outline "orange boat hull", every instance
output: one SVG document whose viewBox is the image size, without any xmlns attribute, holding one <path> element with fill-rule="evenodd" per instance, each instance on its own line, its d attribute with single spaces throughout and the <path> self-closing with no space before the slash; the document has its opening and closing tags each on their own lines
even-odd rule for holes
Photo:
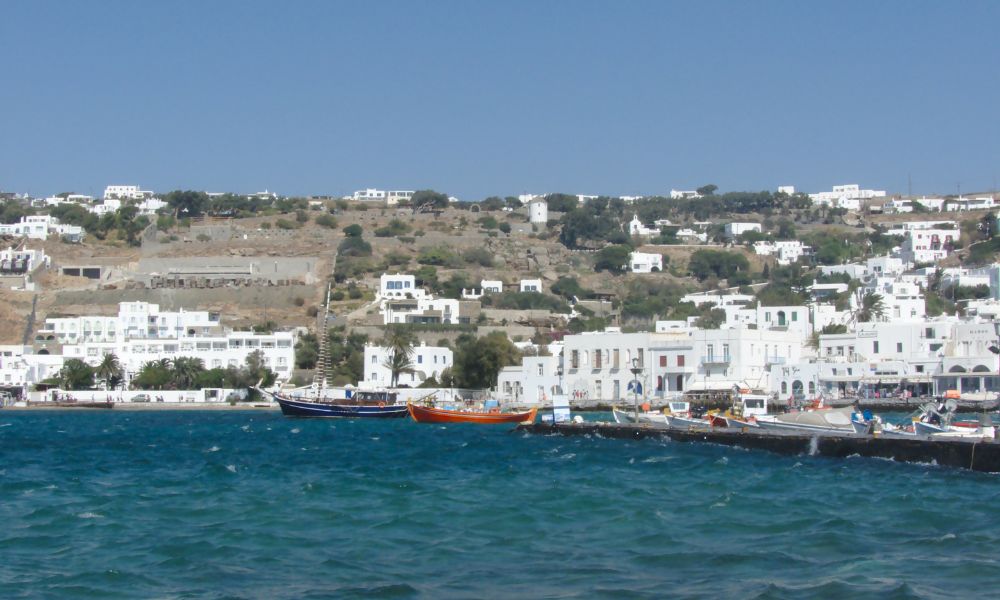
<svg viewBox="0 0 1000 600">
<path fill-rule="evenodd" d="M 529 423 L 534 422 L 538 408 L 533 408 L 529 411 L 516 413 L 482 412 L 469 412 L 425 407 L 412 404 L 408 404 L 409 413 L 414 420 L 419 423 L 467 423 L 490 424 L 506 424 Z"/>
</svg>

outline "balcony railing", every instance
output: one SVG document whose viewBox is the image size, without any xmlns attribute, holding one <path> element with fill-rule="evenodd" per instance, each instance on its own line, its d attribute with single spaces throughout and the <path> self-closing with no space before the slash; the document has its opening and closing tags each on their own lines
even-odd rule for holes
<svg viewBox="0 0 1000 600">
<path fill-rule="evenodd" d="M 702 358 L 702 364 L 730 364 L 730 357 L 727 353 L 726 355 L 709 355 Z"/>
</svg>

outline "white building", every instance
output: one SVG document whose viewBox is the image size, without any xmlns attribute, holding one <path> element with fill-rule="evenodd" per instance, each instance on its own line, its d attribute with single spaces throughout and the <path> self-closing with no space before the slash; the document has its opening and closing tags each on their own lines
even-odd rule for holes
<svg viewBox="0 0 1000 600">
<path fill-rule="evenodd" d="M 528 201 L 529 217 L 529 222 L 533 224 L 544 225 L 548 223 L 548 214 L 547 201 L 541 197 L 536 197 Z"/>
<path fill-rule="evenodd" d="M 487 280 L 483 279 L 481 282 L 481 288 L 484 293 L 502 293 L 503 289 L 503 282 L 499 280 Z"/>
<path fill-rule="evenodd" d="M 671 189 L 668 196 L 672 199 L 697 199 L 702 197 L 697 191 L 693 191 L 677 190 Z"/>
<path fill-rule="evenodd" d="M 15 249 L 9 246 L 5 249 L 0 251 L 0 274 L 7 275 L 19 275 L 29 273 L 40 267 L 48 267 L 51 262 L 51 258 L 47 256 L 42 248 L 35 249 L 25 248 Z"/>
<path fill-rule="evenodd" d="M 366 189 L 355 191 L 350 198 L 356 201 L 373 202 L 378 202 L 385 201 L 387 196 L 386 191 L 370 188 Z"/>
<path fill-rule="evenodd" d="M 986 197 L 968 198 L 960 197 L 956 198 L 947 199 L 944 204 L 944 210 L 951 211 L 991 210 L 996 207 L 996 203 L 992 197 Z"/>
<path fill-rule="evenodd" d="M 49 215 L 36 215 L 32 216 L 23 216 L 19 222 L 14 224 L 0 224 L 0 235 L 21 236 L 33 239 L 46 240 L 49 235 L 57 235 L 70 242 L 78 242 L 82 241 L 84 234 L 83 228 L 79 226 L 61 224 L 58 219 Z"/>
<path fill-rule="evenodd" d="M 453 364 L 453 351 L 448 347 L 427 346 L 423 343 L 413 347 L 410 359 L 410 371 L 399 375 L 397 386 L 416 387 L 432 376 L 437 381 L 445 369 L 451 368 Z M 374 345 L 366 345 L 364 349 L 364 381 L 358 384 L 362 387 L 386 387 L 392 384 L 391 369 L 387 366 L 390 356 L 390 348 Z"/>
<path fill-rule="evenodd" d="M 131 185 L 110 185 L 105 188 L 103 198 L 106 200 L 110 199 L 127 200 L 142 200 L 150 198 L 155 194 L 151 191 L 140 190 L 139 186 Z"/>
<path fill-rule="evenodd" d="M 737 237 L 751 231 L 762 232 L 762 227 L 760 223 L 744 222 L 732 222 L 725 225 L 725 236 L 730 239 Z"/>
<path fill-rule="evenodd" d="M 499 373 L 496 387 L 494 391 L 498 400 L 505 403 L 528 404 L 548 404 L 566 396 L 562 386 L 562 344 L 552 344 L 548 347 L 549 355 L 539 356 L 523 356 L 521 365 L 504 367 Z"/>
<path fill-rule="evenodd" d="M 810 255 L 812 251 L 811 247 L 803 244 L 797 240 L 780 240 L 778 241 L 759 241 L 754 243 L 754 250 L 757 255 L 768 256 L 775 256 L 779 265 L 788 265 L 798 261 L 804 256 Z"/>
<path fill-rule="evenodd" d="M 902 245 L 899 256 L 903 261 L 911 264 L 934 263 L 947 257 L 951 252 L 955 243 L 960 239 L 960 231 L 956 229 L 920 229 L 908 231 L 907 236 Z"/>
<path fill-rule="evenodd" d="M 563 350 L 564 387 L 571 400 L 594 399 L 609 401 L 621 401 L 628 398 L 627 387 L 633 376 L 630 370 L 634 364 L 642 369 L 641 378 L 648 397 L 662 398 L 688 391 L 714 390 L 729 391 L 734 385 L 759 389 L 768 386 L 770 366 L 799 361 L 803 355 L 803 338 L 796 332 L 777 329 L 730 328 L 713 330 L 693 329 L 674 329 L 661 333 L 624 333 L 614 330 L 566 336 Z"/>
<path fill-rule="evenodd" d="M 795 186 L 788 185 L 790 186 L 778 186 L 777 193 L 781 193 L 789 195 L 795 195 Z"/>
<path fill-rule="evenodd" d="M 882 190 L 860 189 L 859 185 L 853 184 L 833 186 L 832 191 L 809 194 L 809 197 L 813 200 L 814 204 L 825 204 L 849 210 L 858 210 L 862 200 L 868 200 L 874 198 L 886 196 L 886 192 Z"/>
<path fill-rule="evenodd" d="M 655 228 L 646 227 L 636 215 L 634 215 L 628 226 L 628 231 L 630 236 L 651 237 L 659 234 L 659 229 Z"/>
<path fill-rule="evenodd" d="M 629 266 L 632 273 L 649 273 L 663 271 L 662 255 L 655 253 L 643 253 L 635 251 L 630 253 Z"/>
<path fill-rule="evenodd" d="M 291 332 L 278 332 L 263 334 L 230 330 L 222 326 L 219 313 L 204 311 L 162 311 L 158 305 L 144 302 L 122 302 L 117 316 L 48 317 L 35 337 L 38 354 L 52 354 L 61 344 L 62 350 L 59 360 L 77 358 L 95 367 L 109 353 L 115 354 L 126 373 L 126 381 L 138 373 L 144 364 L 151 361 L 184 357 L 201 358 L 206 369 L 233 367 L 242 367 L 251 352 L 260 351 L 265 366 L 276 372 L 279 380 L 288 379 L 294 366 L 295 335 Z"/>
<path fill-rule="evenodd" d="M 541 279 L 520 279 L 519 291 L 522 292 L 540 293 L 543 291 Z"/>
<path fill-rule="evenodd" d="M 421 298 L 427 296 L 427 292 L 421 288 L 416 287 L 416 280 L 414 275 L 397 273 L 395 274 L 382 274 L 380 278 L 379 299 L 398 298 Z"/>
</svg>

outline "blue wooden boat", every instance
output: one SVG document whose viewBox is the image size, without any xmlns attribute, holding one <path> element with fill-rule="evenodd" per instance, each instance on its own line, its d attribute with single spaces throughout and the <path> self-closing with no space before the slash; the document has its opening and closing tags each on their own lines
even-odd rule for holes
<svg viewBox="0 0 1000 600">
<path fill-rule="evenodd" d="M 409 414 L 406 404 L 396 405 L 396 394 L 389 392 L 368 392 L 362 391 L 354 392 L 351 398 L 337 399 L 313 398 L 298 398 L 261 390 L 279 404 L 283 415 L 292 417 L 331 418 L 403 418 Z"/>
<path fill-rule="evenodd" d="M 321 320 L 316 324 L 319 338 L 319 356 L 313 382 L 313 397 L 300 397 L 264 390 L 257 387 L 258 391 L 278 402 L 284 416 L 293 417 L 324 418 L 402 418 L 409 415 L 407 404 L 398 405 L 396 392 L 381 391 L 345 390 L 345 398 L 327 398 L 323 392 L 328 389 L 327 379 L 331 369 L 327 338 L 324 334 L 327 330 L 331 289 L 328 284 L 326 307 Z"/>
</svg>

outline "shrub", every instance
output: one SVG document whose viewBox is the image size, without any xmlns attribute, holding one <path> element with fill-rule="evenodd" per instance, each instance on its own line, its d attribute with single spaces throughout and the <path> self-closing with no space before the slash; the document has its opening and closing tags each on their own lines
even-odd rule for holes
<svg viewBox="0 0 1000 600">
<path fill-rule="evenodd" d="M 208 234 L 201 233 L 196 236 L 197 241 L 203 242 L 207 242 L 211 240 L 211 238 Z"/>
<path fill-rule="evenodd" d="M 357 224 L 353 224 L 345 227 L 343 231 L 347 237 L 355 238 L 359 238 L 362 236 L 363 230 L 361 226 Z"/>
<path fill-rule="evenodd" d="M 344 300 L 345 296 L 344 292 L 340 290 L 336 290 L 331 293 L 331 300 L 336 301 L 340 301 Z"/>
<path fill-rule="evenodd" d="M 286 219 L 278 219 L 275 223 L 276 227 L 283 230 L 289 230 L 296 229 L 300 226 L 296 223 Z"/>
<path fill-rule="evenodd" d="M 272 228 L 272 224 L 269 222 L 263 222 L 260 224 L 260 228 L 264 230 L 269 230 Z"/>
<path fill-rule="evenodd" d="M 293 300 L 293 304 L 298 307 L 302 307 L 305 303 L 305 299 L 301 297 L 295 297 Z"/>
<path fill-rule="evenodd" d="M 318 216 L 315 220 L 315 223 L 320 226 L 331 229 L 335 228 L 338 224 L 336 219 L 332 216 L 328 214 Z"/>
</svg>

